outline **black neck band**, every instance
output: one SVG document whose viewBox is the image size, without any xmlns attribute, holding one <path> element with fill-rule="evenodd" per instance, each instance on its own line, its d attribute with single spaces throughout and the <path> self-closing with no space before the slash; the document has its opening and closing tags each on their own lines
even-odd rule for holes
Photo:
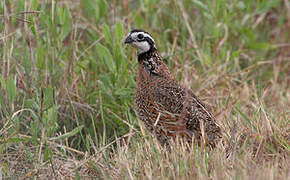
<svg viewBox="0 0 290 180">
<path fill-rule="evenodd" d="M 139 62 L 145 60 L 143 59 L 147 59 L 151 57 L 154 53 L 155 52 L 158 50 L 154 47 L 152 48 L 149 49 L 151 50 L 142 53 L 138 55 L 138 60 Z"/>
</svg>

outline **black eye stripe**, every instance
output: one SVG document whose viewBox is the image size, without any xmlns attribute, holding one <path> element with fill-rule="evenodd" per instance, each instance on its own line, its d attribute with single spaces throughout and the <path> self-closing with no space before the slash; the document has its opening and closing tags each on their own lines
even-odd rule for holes
<svg viewBox="0 0 290 180">
<path fill-rule="evenodd" d="M 150 38 L 148 37 L 143 38 L 152 46 L 154 45 L 154 41 Z"/>
<path fill-rule="evenodd" d="M 143 37 L 143 39 L 137 39 L 137 42 L 147 41 L 150 45 L 153 45 L 154 43 L 152 39 L 148 37 Z"/>
</svg>

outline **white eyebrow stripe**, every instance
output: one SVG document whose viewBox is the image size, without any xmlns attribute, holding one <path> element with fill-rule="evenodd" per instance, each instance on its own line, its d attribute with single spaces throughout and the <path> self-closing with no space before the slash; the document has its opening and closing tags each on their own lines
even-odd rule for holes
<svg viewBox="0 0 290 180">
<path fill-rule="evenodd" d="M 132 38 L 135 39 L 138 35 L 139 34 L 143 34 L 144 37 L 148 37 L 149 38 L 155 43 L 154 39 L 147 33 L 143 32 L 135 32 L 131 33 Z"/>
</svg>

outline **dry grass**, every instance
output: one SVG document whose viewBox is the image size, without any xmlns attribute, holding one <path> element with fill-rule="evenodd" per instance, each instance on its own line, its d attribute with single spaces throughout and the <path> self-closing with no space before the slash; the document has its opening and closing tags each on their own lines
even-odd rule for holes
<svg viewBox="0 0 290 180">
<path fill-rule="evenodd" d="M 222 127 L 224 134 L 223 142 L 215 149 L 209 152 L 203 147 L 190 147 L 181 143 L 173 143 L 169 151 L 160 146 L 156 140 L 145 130 L 138 131 L 131 129 L 131 133 L 124 135 L 106 146 L 93 147 L 94 151 L 91 155 L 52 143 L 48 145 L 54 151 L 54 155 L 52 159 L 41 164 L 33 164 L 26 159 L 27 148 L 31 148 L 29 152 L 33 152 L 33 148 L 38 149 L 38 146 L 18 146 L 12 154 L 7 153 L 1 160 L 10 162 L 7 168 L 12 175 L 14 171 L 22 177 L 53 178 L 69 178 L 73 179 L 78 176 L 82 178 L 127 179 L 247 179 L 288 179 L 290 174 L 289 141 L 289 99 L 280 95 L 285 93 L 287 98 L 290 95 L 286 88 L 289 88 L 285 81 L 277 86 L 277 82 L 271 81 L 267 88 L 262 90 L 260 99 L 255 84 L 242 84 L 239 86 L 234 86 L 226 85 L 231 88 L 222 88 L 216 87 L 203 94 L 215 94 L 206 102 L 211 102 L 217 109 L 218 114 L 217 118 L 219 123 Z M 223 84 L 229 82 L 227 79 L 215 76 L 206 79 L 221 79 L 215 81 L 215 84 Z M 226 98 L 221 95 L 226 92 L 230 92 L 230 99 L 227 107 L 221 105 Z M 239 110 L 231 104 L 240 99 L 239 109 L 246 114 L 244 115 L 239 114 Z M 62 150 L 66 150 L 70 155 L 63 157 Z M 252 127 L 247 123 L 246 119 L 250 119 L 253 122 Z M 30 156 L 37 156 L 37 154 L 31 154 Z"/>
<path fill-rule="evenodd" d="M 42 1 L 24 1 L 4 1 L 0 1 L 0 30 L 1 69 L 0 82 L 0 158 L 0 179 L 274 179 L 290 179 L 290 46 L 289 42 L 290 14 L 289 2 L 285 0 L 261 1 L 153 1 L 144 2 L 122 1 L 111 1 L 105 5 L 97 1 L 100 7 L 107 7 L 107 11 L 97 13 L 99 9 L 89 9 L 96 1 L 59 1 L 55 4 Z M 155 138 L 147 132 L 135 117 L 134 106 L 135 73 L 136 69 L 135 53 L 123 47 L 122 38 L 131 26 L 143 28 L 151 32 L 156 39 L 158 46 L 175 76 L 186 86 L 191 87 L 198 96 L 210 106 L 223 131 L 223 140 L 216 149 L 208 151 L 206 147 L 190 146 L 178 140 L 173 142 L 169 149 L 165 149 L 158 144 Z"/>
</svg>

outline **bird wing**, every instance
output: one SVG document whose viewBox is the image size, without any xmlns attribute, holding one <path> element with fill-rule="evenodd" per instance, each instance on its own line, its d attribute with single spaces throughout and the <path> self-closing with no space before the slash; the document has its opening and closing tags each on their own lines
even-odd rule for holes
<svg viewBox="0 0 290 180">
<path fill-rule="evenodd" d="M 206 106 L 197 98 L 191 90 L 181 86 L 178 82 L 174 80 L 163 79 L 156 82 L 156 88 L 153 95 L 155 103 L 160 110 L 163 115 L 162 111 L 163 112 L 169 112 L 164 116 L 165 122 L 167 118 L 179 125 L 178 128 L 185 129 L 192 132 L 201 132 L 201 123 L 202 121 L 206 132 L 209 131 L 219 131 L 219 127 L 215 122 L 215 120 L 211 113 L 207 110 Z"/>
</svg>

